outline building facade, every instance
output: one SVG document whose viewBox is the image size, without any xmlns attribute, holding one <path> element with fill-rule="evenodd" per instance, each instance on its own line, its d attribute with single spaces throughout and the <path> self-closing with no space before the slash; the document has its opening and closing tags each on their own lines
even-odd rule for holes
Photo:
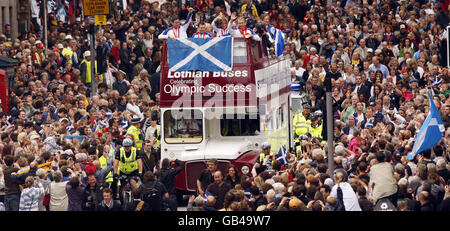
<svg viewBox="0 0 450 231">
<path fill-rule="evenodd" d="M 27 32 L 30 27 L 30 0 L 0 0 L 0 27 L 1 25 L 0 32 L 5 34 L 5 28 L 8 23 L 11 27 L 11 36 L 13 39 L 18 37 L 19 33 Z"/>
</svg>

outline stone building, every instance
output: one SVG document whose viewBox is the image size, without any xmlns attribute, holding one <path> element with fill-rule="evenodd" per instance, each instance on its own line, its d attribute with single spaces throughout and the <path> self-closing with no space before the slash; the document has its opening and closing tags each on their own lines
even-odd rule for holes
<svg viewBox="0 0 450 231">
<path fill-rule="evenodd" d="M 18 37 L 17 36 L 21 33 L 27 32 L 29 30 L 31 22 L 30 15 L 30 0 L 0 0 L 0 32 L 5 34 L 5 26 L 9 24 L 11 27 L 11 36 L 13 39 Z"/>
</svg>

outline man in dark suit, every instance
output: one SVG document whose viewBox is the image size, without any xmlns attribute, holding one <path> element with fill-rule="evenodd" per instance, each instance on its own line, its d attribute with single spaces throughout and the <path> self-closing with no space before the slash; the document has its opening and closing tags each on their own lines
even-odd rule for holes
<svg viewBox="0 0 450 231">
<path fill-rule="evenodd" d="M 152 91 L 151 90 L 150 96 L 155 102 L 156 100 L 156 93 L 159 93 L 160 91 L 160 83 L 161 77 L 160 72 L 156 72 L 154 73 L 153 73 L 150 79 L 150 83 Z"/>
<path fill-rule="evenodd" d="M 349 122 L 347 126 L 343 128 L 343 133 L 347 135 L 353 135 L 353 132 L 358 129 L 357 126 L 355 119 L 353 115 L 350 115 L 348 118 L 348 122 Z"/>
<path fill-rule="evenodd" d="M 107 69 L 106 60 L 107 59 L 106 57 L 108 52 L 106 46 L 105 47 L 106 42 L 106 38 L 105 37 L 101 37 L 99 40 L 99 43 L 96 48 L 96 52 L 97 56 L 96 55 L 97 65 L 97 73 L 100 74 L 100 75 L 105 73 Z"/>
<path fill-rule="evenodd" d="M 364 80 L 365 79 L 363 75 L 359 75 L 355 77 L 356 81 L 356 84 L 354 92 L 356 92 L 358 96 L 362 94 L 365 96 L 365 99 L 369 99 L 370 97 L 370 88 L 365 85 Z"/>
</svg>

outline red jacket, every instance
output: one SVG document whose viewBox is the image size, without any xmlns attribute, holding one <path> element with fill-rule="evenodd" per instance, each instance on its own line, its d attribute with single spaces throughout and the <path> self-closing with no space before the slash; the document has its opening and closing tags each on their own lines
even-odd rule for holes
<svg viewBox="0 0 450 231">
<path fill-rule="evenodd" d="M 118 62 L 120 61 L 120 50 L 118 48 L 114 47 L 111 48 L 111 54 L 112 52 L 115 61 Z"/>
</svg>

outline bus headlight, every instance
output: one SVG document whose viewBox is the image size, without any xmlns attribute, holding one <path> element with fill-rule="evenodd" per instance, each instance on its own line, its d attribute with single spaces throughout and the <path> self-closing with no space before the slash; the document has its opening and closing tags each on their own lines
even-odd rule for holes
<svg viewBox="0 0 450 231">
<path fill-rule="evenodd" d="M 241 169 L 241 171 L 244 175 L 248 174 L 250 170 L 249 167 L 244 165 Z"/>
</svg>

